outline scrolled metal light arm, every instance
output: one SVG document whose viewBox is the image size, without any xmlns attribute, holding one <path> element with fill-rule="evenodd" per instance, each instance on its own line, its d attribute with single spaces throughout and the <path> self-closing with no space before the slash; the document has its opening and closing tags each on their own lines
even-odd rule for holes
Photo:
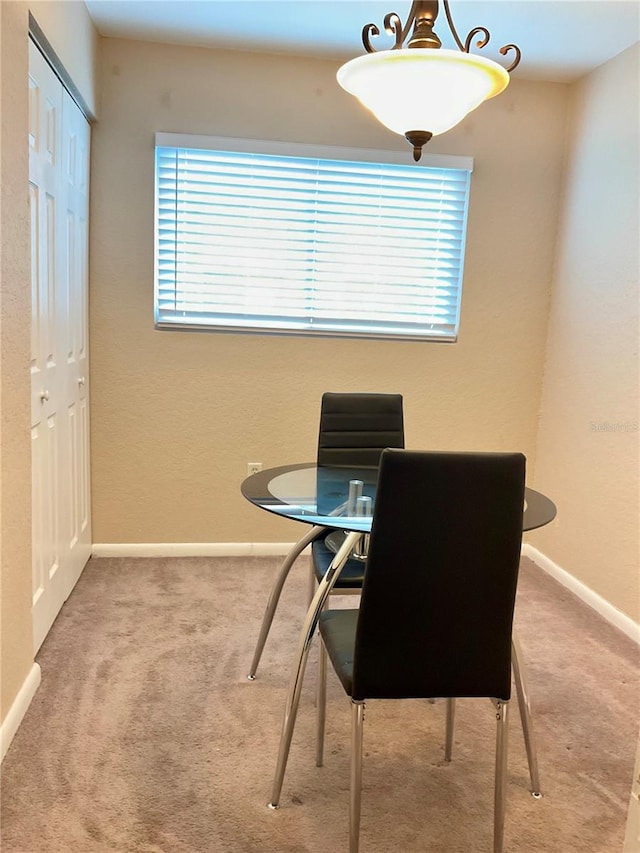
<svg viewBox="0 0 640 853">
<path fill-rule="evenodd" d="M 404 27 L 400 18 L 395 12 L 387 14 L 384 20 L 385 33 L 394 37 L 394 46 L 390 49 L 401 49 L 413 26 L 412 36 L 406 44 L 406 48 L 437 49 L 442 47 L 442 42 L 433 29 L 439 10 L 439 0 L 414 0 Z M 454 25 L 448 0 L 442 0 L 449 29 L 460 51 L 470 53 L 473 39 L 480 33 L 483 37 L 476 42 L 475 47 L 482 50 L 489 42 L 491 37 L 489 31 L 483 27 L 476 27 L 471 30 L 463 43 Z M 377 52 L 370 39 L 381 35 L 377 24 L 370 23 L 363 28 L 362 39 L 365 50 L 369 53 Z M 505 70 L 509 73 L 516 68 L 521 58 L 521 50 L 514 44 L 508 44 L 500 48 L 499 53 L 504 56 L 511 51 L 515 51 L 515 58 Z"/>
</svg>

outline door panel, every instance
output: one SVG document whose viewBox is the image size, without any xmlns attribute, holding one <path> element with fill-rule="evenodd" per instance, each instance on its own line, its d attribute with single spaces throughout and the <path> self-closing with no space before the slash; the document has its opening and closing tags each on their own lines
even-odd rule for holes
<svg viewBox="0 0 640 853">
<path fill-rule="evenodd" d="M 60 85 L 39 53 L 30 53 L 30 131 L 29 135 L 31 220 L 32 228 L 32 324 L 31 379 L 32 489 L 33 519 L 32 541 L 34 573 L 33 604 L 34 646 L 38 647 L 52 624 L 64 600 L 65 586 L 60 568 L 60 540 L 58 528 L 59 452 L 60 440 L 58 410 L 60 399 L 57 346 L 58 342 L 58 198 L 62 96 Z"/>
<path fill-rule="evenodd" d="M 69 459 L 65 517 L 68 523 L 65 545 L 68 563 L 67 585 L 70 593 L 90 555 L 91 545 L 91 533 L 87 509 L 89 501 L 88 452 L 88 357 L 87 349 L 88 307 L 88 215 L 89 125 L 67 92 L 63 90 L 63 129 L 62 134 L 66 237 L 64 278 L 65 288 L 65 317 L 61 324 L 65 334 L 64 356 L 65 394 Z"/>
</svg>

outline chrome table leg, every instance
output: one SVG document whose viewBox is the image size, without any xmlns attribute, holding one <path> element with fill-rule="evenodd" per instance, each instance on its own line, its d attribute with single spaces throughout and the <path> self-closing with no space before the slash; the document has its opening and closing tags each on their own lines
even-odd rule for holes
<svg viewBox="0 0 640 853">
<path fill-rule="evenodd" d="M 316 703 L 316 767 L 323 767 L 323 762 L 326 712 L 326 692 L 327 670 L 327 652 L 324 642 L 320 639 L 319 643 L 318 658 L 318 669 Z"/>
<path fill-rule="evenodd" d="M 271 799 L 268 805 L 273 809 L 278 808 L 299 702 L 303 678 L 312 638 L 318 623 L 319 616 L 342 568 L 363 533 L 353 532 L 348 534 L 342 546 L 332 561 L 330 566 L 318 587 L 311 606 L 308 610 L 300 636 L 290 680 L 283 721 L 279 751 Z"/>
<path fill-rule="evenodd" d="M 255 680 L 255 676 L 280 597 L 282 589 L 293 563 L 307 546 L 325 529 L 321 526 L 313 526 L 291 549 L 287 555 L 272 586 L 262 623 L 250 670 L 248 676 L 248 680 Z"/>
</svg>

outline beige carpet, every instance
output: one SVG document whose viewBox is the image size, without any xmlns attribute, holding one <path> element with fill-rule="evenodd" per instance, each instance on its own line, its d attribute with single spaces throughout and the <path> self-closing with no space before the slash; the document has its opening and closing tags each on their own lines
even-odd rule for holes
<svg viewBox="0 0 640 853">
<path fill-rule="evenodd" d="M 43 681 L 2 766 L 2 853 L 340 853 L 347 850 L 348 806 L 349 708 L 333 675 L 330 681 L 325 768 L 314 767 L 312 700 L 316 657 L 310 660 L 280 811 L 267 811 L 290 662 L 302 617 L 306 586 L 305 560 L 292 574 L 255 683 L 245 679 L 269 586 L 279 561 L 271 558 L 92 559 L 39 653 Z M 529 796 L 526 760 L 515 701 L 511 724 L 506 852 L 619 853 L 622 848 L 637 734 L 640 683 L 637 647 L 525 560 L 521 574 L 516 621 L 529 671 L 544 796 L 539 802 Z M 492 850 L 493 706 L 482 700 L 460 701 L 453 763 L 443 765 L 443 702 L 372 702 L 367 706 L 361 853 L 471 853 Z"/>
</svg>

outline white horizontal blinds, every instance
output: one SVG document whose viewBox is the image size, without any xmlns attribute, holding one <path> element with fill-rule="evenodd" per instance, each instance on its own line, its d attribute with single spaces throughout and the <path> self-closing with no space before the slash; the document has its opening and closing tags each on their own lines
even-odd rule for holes
<svg viewBox="0 0 640 853">
<path fill-rule="evenodd" d="M 345 327 L 370 333 L 403 334 L 455 333 L 457 318 L 457 302 L 464 237 L 463 231 L 468 173 L 385 164 L 324 162 L 321 166 L 322 176 L 317 192 L 314 323 L 336 329 Z"/>
<path fill-rule="evenodd" d="M 213 322 L 221 325 L 262 327 L 296 324 L 301 329 L 308 312 L 308 282 L 310 277 L 309 232 L 314 203 L 309 194 L 309 179 L 303 170 L 280 167 L 279 158 L 248 154 L 180 149 L 158 149 L 160 239 L 159 244 L 159 306 L 161 319 L 168 312 L 189 322 Z"/>
<path fill-rule="evenodd" d="M 158 146 L 157 150 L 157 247 L 156 321 L 160 326 L 177 324 L 306 333 L 456 338 L 469 184 L 468 170 L 439 168 Z"/>
</svg>

